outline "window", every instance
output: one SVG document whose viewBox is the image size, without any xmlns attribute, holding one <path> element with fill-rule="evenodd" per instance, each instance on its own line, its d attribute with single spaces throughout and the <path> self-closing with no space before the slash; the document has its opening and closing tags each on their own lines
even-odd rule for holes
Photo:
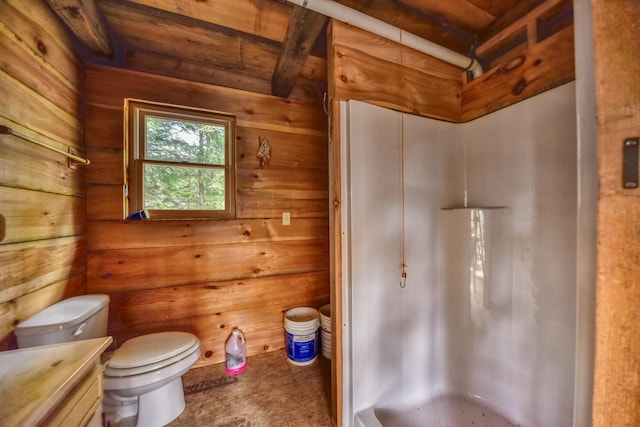
<svg viewBox="0 0 640 427">
<path fill-rule="evenodd" d="M 234 137 L 235 119 L 231 116 L 204 110 L 127 100 L 126 105 L 127 123 L 128 214 L 144 209 L 148 211 L 151 219 L 227 218 L 235 216 L 235 200 Z"/>
</svg>

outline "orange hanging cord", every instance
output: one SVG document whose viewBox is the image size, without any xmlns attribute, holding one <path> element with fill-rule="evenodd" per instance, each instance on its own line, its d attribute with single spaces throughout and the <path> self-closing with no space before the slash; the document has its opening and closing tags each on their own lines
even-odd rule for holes
<svg viewBox="0 0 640 427">
<path fill-rule="evenodd" d="M 401 269 L 400 288 L 406 288 L 407 273 L 406 271 L 407 267 L 405 256 L 405 184 L 404 180 L 405 164 L 404 135 L 404 106 L 402 106 L 401 115 L 401 192 L 402 214 L 402 229 L 401 233 L 402 247 L 402 260 Z M 403 53 L 402 34 L 402 30 L 400 30 L 400 56 L 401 76 L 402 78 L 403 66 Z M 401 84 L 404 85 L 404 83 L 401 77 Z"/>
</svg>

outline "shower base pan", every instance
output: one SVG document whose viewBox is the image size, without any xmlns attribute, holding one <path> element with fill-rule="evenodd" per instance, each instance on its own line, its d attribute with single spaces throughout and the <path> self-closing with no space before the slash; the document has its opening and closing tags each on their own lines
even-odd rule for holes
<svg viewBox="0 0 640 427">
<path fill-rule="evenodd" d="M 461 396 L 442 396 L 429 401 L 416 408 L 402 410 L 389 408 L 372 407 L 359 412 L 356 416 L 356 426 L 365 427 L 481 427 L 519 427 L 520 425 L 511 422 L 500 414 L 479 402 L 470 398 Z"/>
</svg>

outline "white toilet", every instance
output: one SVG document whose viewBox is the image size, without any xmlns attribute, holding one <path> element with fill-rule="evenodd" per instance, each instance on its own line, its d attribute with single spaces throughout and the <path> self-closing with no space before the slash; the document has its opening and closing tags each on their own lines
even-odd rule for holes
<svg viewBox="0 0 640 427">
<path fill-rule="evenodd" d="M 113 354 L 105 366 L 103 386 L 104 391 L 103 410 L 106 420 L 113 426 L 126 419 L 128 424 L 137 415 L 136 427 L 156 427 L 168 424 L 181 414 L 185 406 L 181 376 L 200 358 L 200 343 L 195 335 L 184 332 L 160 332 L 136 337 L 124 342 Z M 14 331 L 20 348 L 30 347 L 106 336 L 108 319 L 109 295 L 84 295 L 60 301 L 19 324 Z"/>
<path fill-rule="evenodd" d="M 105 394 L 103 402 L 103 412 L 112 425 L 137 414 L 137 427 L 156 427 L 168 424 L 180 415 L 185 407 L 182 376 L 200 357 L 199 340 L 192 334 L 184 332 L 162 332 L 140 336 L 126 341 L 115 352 L 105 366 L 103 387 Z"/>
</svg>

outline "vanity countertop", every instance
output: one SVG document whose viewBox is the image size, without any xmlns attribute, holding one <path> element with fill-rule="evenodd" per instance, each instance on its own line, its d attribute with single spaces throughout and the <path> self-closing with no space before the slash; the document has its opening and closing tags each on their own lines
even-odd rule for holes
<svg viewBox="0 0 640 427">
<path fill-rule="evenodd" d="M 113 342 L 111 337 L 93 339 L 0 352 L 0 418 L 3 427 L 35 425 L 56 407 L 82 378 L 99 362 L 101 354 Z"/>
</svg>

